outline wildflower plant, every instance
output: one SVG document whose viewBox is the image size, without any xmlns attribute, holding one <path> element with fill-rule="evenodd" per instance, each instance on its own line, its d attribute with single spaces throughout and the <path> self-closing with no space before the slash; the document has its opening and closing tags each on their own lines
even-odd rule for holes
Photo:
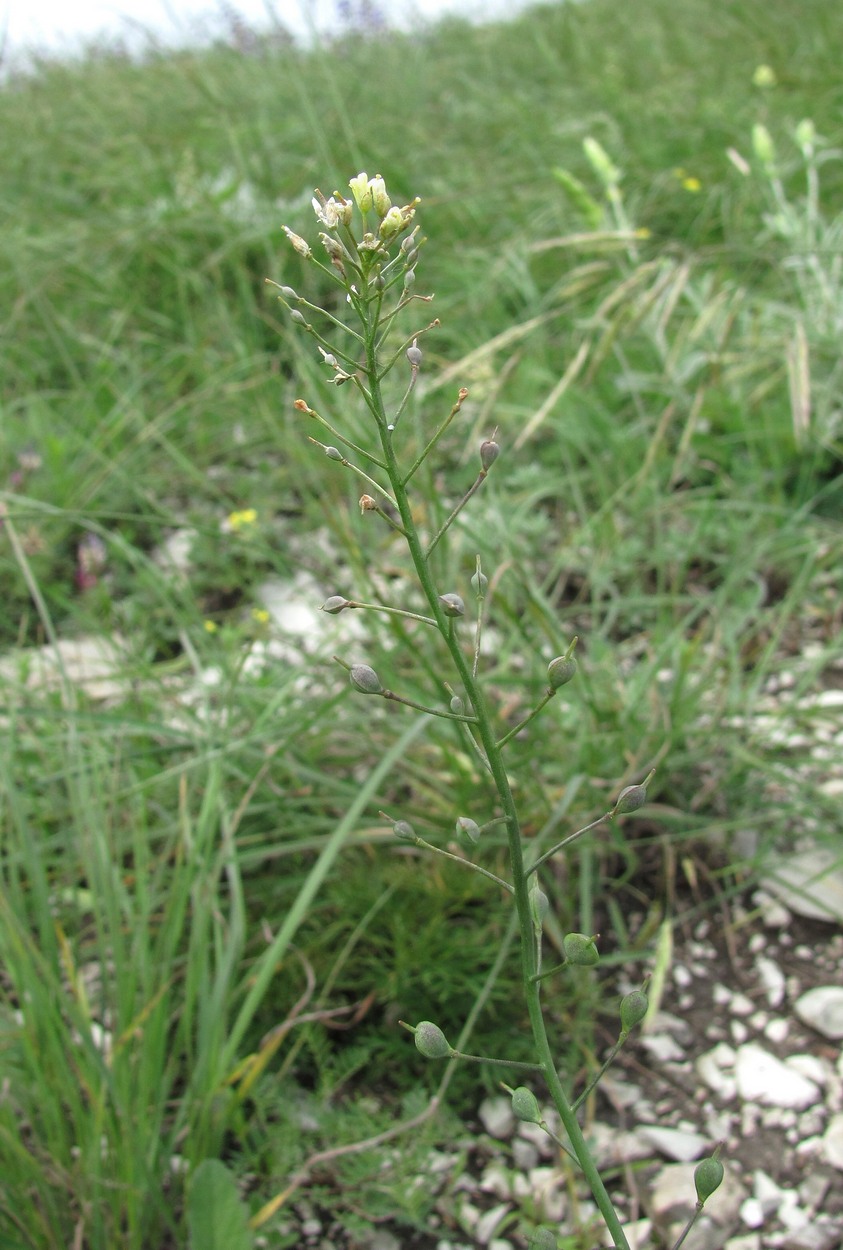
<svg viewBox="0 0 843 1250">
<path fill-rule="evenodd" d="M 483 877 L 515 907 L 519 931 L 523 992 L 536 1060 L 524 1064 L 499 1056 L 466 1055 L 452 1046 L 439 1026 L 430 1020 L 407 1026 L 418 1051 L 429 1060 L 464 1059 L 510 1069 L 525 1068 L 543 1083 L 562 1124 L 560 1136 L 546 1123 L 536 1094 L 525 1085 L 507 1086 L 515 1118 L 541 1126 L 578 1166 L 617 1250 L 630 1250 L 627 1238 L 581 1127 L 577 1111 L 630 1034 L 648 1012 L 644 990 L 631 991 L 620 1003 L 618 1041 L 594 1081 L 575 1098 L 558 1073 L 541 999 L 549 979 L 573 967 L 592 967 L 600 960 L 596 934 L 569 933 L 563 937 L 563 961 L 554 967 L 543 966 L 543 927 L 550 903 L 542 885 L 542 871 L 551 859 L 600 822 L 614 820 L 645 805 L 651 773 L 642 783 L 626 787 L 602 817 L 547 848 L 525 843 L 506 763 L 506 748 L 577 675 L 576 639 L 547 666 L 545 693 L 519 724 L 503 726 L 484 688 L 480 642 L 486 613 L 487 578 L 478 558 L 466 586 L 440 585 L 435 572 L 442 566 L 430 558 L 497 464 L 501 449 L 494 432 L 479 445 L 476 478 L 435 533 L 427 533 L 418 522 L 411 493 L 418 469 L 434 454 L 469 393 L 461 388 L 436 426 L 415 438 L 407 437 L 407 410 L 425 360 L 421 345 L 439 323 L 431 320 L 395 339 L 398 318 L 428 304 L 432 297 L 416 292 L 416 273 L 423 240 L 415 220 L 419 200 L 393 205 L 383 177 L 361 173 L 349 182 L 351 196 L 316 194 L 313 202 L 324 260 L 307 239 L 284 227 L 294 251 L 343 292 L 347 318 L 310 302 L 291 287 L 275 284 L 294 328 L 310 337 L 334 385 L 356 392 L 371 415 L 371 437 L 359 442 L 302 398 L 294 406 L 316 426 L 321 437 L 311 439 L 336 466 L 354 474 L 362 484 L 361 513 L 373 514 L 403 538 L 425 603 L 421 613 L 387 603 L 365 603 L 333 593 L 321 606 L 329 615 L 359 609 L 395 615 L 436 636 L 435 645 L 446 652 L 452 670 L 425 704 L 385 687 L 373 664 L 336 656 L 355 693 L 403 705 L 456 723 L 482 776 L 492 783 L 497 808 L 482 826 L 464 815 L 455 818 L 454 836 L 464 854 L 482 858 L 483 834 L 489 827 L 505 827 L 509 874 L 503 878 L 479 863 L 436 846 L 419 836 L 405 814 L 386 816 L 396 839 L 457 862 Z M 696 1218 L 723 1170 L 714 1154 L 698 1181 Z M 556 1247 L 556 1233 L 544 1227 L 531 1232 L 532 1244 Z M 404 373 L 393 403 L 387 378 L 394 372 Z"/>
</svg>

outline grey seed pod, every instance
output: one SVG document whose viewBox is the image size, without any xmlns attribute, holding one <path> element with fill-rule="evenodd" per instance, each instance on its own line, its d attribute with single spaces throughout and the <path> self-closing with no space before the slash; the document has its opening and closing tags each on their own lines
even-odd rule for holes
<svg viewBox="0 0 843 1250">
<path fill-rule="evenodd" d="M 450 711 L 456 715 L 460 715 L 464 714 L 465 706 L 463 699 L 459 695 L 455 695 L 451 698 L 449 706 Z"/>
<path fill-rule="evenodd" d="M 422 351 L 417 347 L 417 339 L 413 343 L 406 351 L 406 357 L 413 369 L 418 369 L 422 363 L 423 355 Z"/>
<path fill-rule="evenodd" d="M 622 1028 L 627 1033 L 642 1021 L 646 1015 L 649 1007 L 649 1001 L 647 995 L 642 991 L 636 990 L 625 995 L 620 1004 L 620 1016 Z"/>
<path fill-rule="evenodd" d="M 288 301 L 293 301 L 299 299 L 297 292 L 292 288 L 288 286 L 283 286 L 280 288 L 282 296 Z"/>
<path fill-rule="evenodd" d="M 339 449 L 334 446 L 330 445 L 325 447 L 325 453 L 327 457 L 335 461 L 342 461 L 344 457 Z"/>
<path fill-rule="evenodd" d="M 415 270 L 411 268 L 405 272 L 403 285 L 405 290 L 412 288 L 415 284 L 416 278 Z"/>
<path fill-rule="evenodd" d="M 568 963 L 574 966 L 594 966 L 599 960 L 599 953 L 592 937 L 579 933 L 568 933 L 563 939 L 563 950 Z"/>
<path fill-rule="evenodd" d="M 442 1030 L 434 1023 L 427 1021 L 422 1021 L 414 1029 L 415 1046 L 423 1056 L 434 1059 L 448 1057 L 451 1052 L 451 1048 Z"/>
<path fill-rule="evenodd" d="M 419 253 L 417 248 L 413 247 L 407 253 L 407 263 L 408 267 L 414 266 L 417 262 Z"/>
<path fill-rule="evenodd" d="M 416 836 L 413 826 L 408 822 L 404 820 L 393 821 L 392 829 L 394 836 L 400 840 L 415 842 Z"/>
<path fill-rule="evenodd" d="M 547 672 L 549 685 L 554 690 L 558 689 L 571 681 L 576 674 L 578 666 L 576 659 L 572 656 L 561 656 L 554 659 L 550 662 Z"/>
<path fill-rule="evenodd" d="M 329 614 L 338 614 L 348 607 L 349 601 L 340 596 L 332 596 L 321 605 L 321 610 Z"/>
<path fill-rule="evenodd" d="M 385 289 L 385 281 L 382 274 L 378 274 L 373 281 L 373 285 L 376 291 L 380 293 Z"/>
<path fill-rule="evenodd" d="M 549 910 L 549 901 L 546 894 L 541 890 L 536 881 L 536 877 L 532 877 L 528 897 L 530 910 L 532 919 L 535 925 L 540 926 L 543 922 Z"/>
<path fill-rule="evenodd" d="M 498 443 L 492 439 L 487 439 L 480 445 L 480 453 L 481 463 L 484 470 L 488 470 L 500 454 L 500 447 Z"/>
<path fill-rule="evenodd" d="M 718 1189 L 724 1178 L 724 1167 L 717 1157 L 713 1156 L 701 1161 L 697 1166 L 694 1173 L 694 1179 L 697 1196 L 700 1203 L 705 1203 L 710 1196 Z"/>
<path fill-rule="evenodd" d="M 461 846 L 466 850 L 472 850 L 477 844 L 479 840 L 481 831 L 479 825 L 471 819 L 466 817 L 459 817 L 456 822 L 456 833 L 457 839 Z"/>
<path fill-rule="evenodd" d="M 478 594 L 482 596 L 485 592 L 488 585 L 488 578 L 481 572 L 475 572 L 471 577 L 470 581 L 473 589 Z"/>
<path fill-rule="evenodd" d="M 527 1087 L 521 1086 L 512 1091 L 511 1105 L 513 1113 L 518 1120 L 527 1123 L 540 1124 L 543 1118 L 535 1094 Z"/>
<path fill-rule="evenodd" d="M 644 806 L 647 800 L 647 788 L 643 785 L 632 785 L 623 789 L 618 798 L 614 810 L 619 813 L 629 813 L 637 810 Z"/>
<path fill-rule="evenodd" d="M 461 597 L 456 594 L 451 593 L 439 596 L 439 601 L 442 606 L 445 615 L 452 618 L 462 617 L 465 612 L 465 606 Z"/>
<path fill-rule="evenodd" d="M 370 666 L 363 664 L 356 664 L 350 669 L 349 675 L 352 686 L 360 693 L 376 695 L 382 693 L 383 687 L 376 673 Z"/>
<path fill-rule="evenodd" d="M 303 325 L 307 325 L 306 319 L 302 313 L 298 310 L 292 310 L 290 315 L 291 320 L 297 324 Z"/>
</svg>

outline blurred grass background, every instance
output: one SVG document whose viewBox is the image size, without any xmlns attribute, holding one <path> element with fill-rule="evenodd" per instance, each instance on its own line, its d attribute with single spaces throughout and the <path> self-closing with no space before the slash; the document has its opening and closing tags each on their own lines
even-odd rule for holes
<svg viewBox="0 0 843 1250">
<path fill-rule="evenodd" d="M 385 174 L 394 198 L 422 197 L 419 289 L 433 292 L 441 329 L 426 338 L 424 383 L 406 438 L 422 440 L 467 385 L 471 396 L 431 475 L 419 474 L 419 507 L 435 522 L 473 477 L 477 443 L 496 426 L 504 454 L 440 562 L 443 584 L 464 585 L 479 552 L 493 583 L 489 681 L 510 724 L 542 690 L 545 661 L 580 635 L 581 679 L 534 735 L 512 744 L 512 770 L 528 836 L 585 824 L 655 762 L 654 804 L 622 828 L 603 830 L 550 878 L 559 926 L 604 930 L 608 958 L 648 967 L 651 937 L 665 913 L 688 920 L 745 889 L 767 847 L 812 825 L 835 831 L 836 809 L 784 745 L 773 751 L 739 723 L 775 689 L 782 718 L 831 677 L 840 652 L 843 163 L 837 13 L 826 1 L 591 0 L 535 7 L 509 23 L 478 27 L 453 19 L 414 34 L 360 32 L 309 51 L 268 42 L 156 55 L 136 64 L 107 52 L 8 78 L 0 94 L 3 532 L 0 536 L 0 645 L 24 667 L 4 668 L 0 1045 L 8 1078 L 0 1110 L 0 1227 L 9 1247 L 185 1245 L 184 1168 L 219 1156 L 238 1174 L 255 1213 L 313 1149 L 390 1126 L 430 1082 L 394 1021 L 432 1017 L 453 1032 L 483 994 L 474 1049 L 513 1054 L 519 1044 L 517 958 L 488 980 L 507 918 L 483 884 L 392 846 L 376 813 L 383 806 L 445 842 L 457 815 L 488 819 L 483 788 L 452 734 L 349 701 L 327 651 L 309 656 L 274 646 L 263 583 L 281 577 L 289 595 L 386 597 L 405 592 L 392 538 L 358 518 L 356 483 L 320 458 L 291 403 L 298 396 L 353 428 L 362 419 L 293 334 L 264 280 L 288 283 L 317 303 L 334 297 L 286 244 L 283 225 L 312 236 L 311 191 L 341 189 L 361 169 Z M 405 1182 L 433 1138 L 424 1133 L 399 1157 L 354 1157 L 330 1201 L 356 1237 L 383 1213 L 424 1228 L 430 1205 Z M 33 646 L 90 636 L 121 640 L 123 693 L 94 699 L 67 672 L 49 692 L 27 681 Z M 438 658 L 392 647 L 402 631 L 369 624 L 366 654 L 386 683 L 424 701 Z M 580 981 L 557 1009 L 573 1075 L 591 1063 L 604 1001 Z M 265 1073 L 247 1066 L 313 980 L 315 1022 L 281 1030 Z M 458 1071 L 451 1104 L 468 1115 L 494 1078 Z M 582 147 L 593 136 L 622 174 L 613 200 Z M 187 534 L 188 571 L 169 575 L 158 553 L 173 534 Z M 340 1007 L 354 1027 L 327 1028 L 323 1013 Z M 752 134 L 760 122 L 776 144 L 770 160 Z"/>
</svg>

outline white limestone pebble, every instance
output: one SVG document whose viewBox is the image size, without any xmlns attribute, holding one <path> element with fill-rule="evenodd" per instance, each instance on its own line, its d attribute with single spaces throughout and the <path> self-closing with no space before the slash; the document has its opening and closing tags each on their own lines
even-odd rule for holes
<svg viewBox="0 0 843 1250">
<path fill-rule="evenodd" d="M 829 985 L 815 988 L 804 993 L 794 1004 L 795 1012 L 802 1022 L 813 1028 L 831 1040 L 843 1040 L 843 987 Z"/>
<path fill-rule="evenodd" d="M 814 1083 L 755 1043 L 747 1043 L 738 1048 L 736 1053 L 735 1072 L 738 1092 L 743 1101 L 762 1104 L 769 1107 L 806 1109 L 820 1098 L 820 1091 Z"/>
</svg>

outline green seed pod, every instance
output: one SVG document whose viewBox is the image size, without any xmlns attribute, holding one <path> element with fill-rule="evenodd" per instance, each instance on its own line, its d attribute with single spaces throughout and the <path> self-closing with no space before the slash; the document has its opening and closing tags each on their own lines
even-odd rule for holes
<svg viewBox="0 0 843 1250">
<path fill-rule="evenodd" d="M 512 1093 L 511 1105 L 513 1113 L 518 1120 L 526 1123 L 541 1124 L 542 1118 L 538 1102 L 533 1092 L 529 1088 L 521 1086 L 515 1089 Z"/>
<path fill-rule="evenodd" d="M 280 288 L 282 296 L 288 301 L 293 301 L 299 298 L 296 291 L 292 288 L 288 286 L 283 286 Z"/>
<path fill-rule="evenodd" d="M 593 938 L 580 933 L 568 933 L 563 939 L 563 950 L 569 964 L 576 966 L 594 966 L 599 960 L 599 954 Z"/>
<path fill-rule="evenodd" d="M 647 800 L 647 788 L 643 785 L 632 785 L 623 789 L 616 802 L 614 810 L 619 813 L 631 813 L 643 807 Z"/>
<path fill-rule="evenodd" d="M 535 925 L 540 928 L 547 914 L 549 907 L 549 902 L 547 896 L 539 887 L 534 875 L 531 879 L 528 895 L 531 916 Z"/>
<path fill-rule="evenodd" d="M 548 1227 L 538 1227 L 531 1232 L 528 1239 L 528 1245 L 531 1250 L 558 1250 L 558 1242 L 555 1234 Z"/>
<path fill-rule="evenodd" d="M 447 617 L 455 618 L 463 616 L 465 612 L 465 606 L 463 600 L 459 595 L 452 593 L 439 596 L 439 601 L 442 606 L 444 613 Z"/>
<path fill-rule="evenodd" d="M 465 705 L 463 700 L 459 695 L 455 695 L 451 698 L 449 706 L 452 713 L 456 715 L 463 715 L 465 710 Z"/>
<path fill-rule="evenodd" d="M 393 821 L 392 829 L 394 836 L 400 840 L 416 842 L 416 835 L 413 826 L 408 822 L 404 820 Z"/>
<path fill-rule="evenodd" d="M 350 602 L 340 596 L 332 596 L 321 606 L 321 610 L 329 614 L 337 614 L 344 610 Z"/>
<path fill-rule="evenodd" d="M 307 324 L 306 319 L 302 313 L 298 310 L 292 310 L 290 314 L 290 319 L 295 323 L 304 326 Z"/>
<path fill-rule="evenodd" d="M 470 581 L 475 593 L 480 596 L 484 595 L 488 584 L 488 578 L 481 572 L 475 572 L 471 577 Z"/>
<path fill-rule="evenodd" d="M 415 1045 L 419 1052 L 427 1058 L 435 1059 L 448 1057 L 451 1052 L 451 1048 L 441 1029 L 435 1023 L 424 1021 L 418 1024 L 414 1030 Z"/>
<path fill-rule="evenodd" d="M 458 842 L 463 849 L 469 851 L 473 849 L 477 844 L 479 840 L 481 831 L 479 825 L 471 819 L 466 817 L 459 817 L 456 822 L 456 834 Z"/>
<path fill-rule="evenodd" d="M 327 457 L 335 461 L 342 461 L 344 457 L 339 449 L 334 446 L 330 445 L 325 447 L 325 453 Z"/>
<path fill-rule="evenodd" d="M 720 1186 L 724 1177 L 724 1166 L 714 1155 L 701 1161 L 697 1166 L 694 1173 L 694 1179 L 697 1196 L 700 1203 L 704 1204 L 707 1200 Z"/>
<path fill-rule="evenodd" d="M 649 1001 L 644 991 L 636 990 L 625 995 L 620 1004 L 620 1016 L 622 1028 L 625 1032 L 629 1032 L 645 1018 L 649 1007 Z"/>
<path fill-rule="evenodd" d="M 554 690 L 558 689 L 572 680 L 576 673 L 578 667 L 576 659 L 571 656 L 560 656 L 552 660 L 548 666 L 548 680 L 550 687 Z"/>
<path fill-rule="evenodd" d="M 416 279 L 415 269 L 409 269 L 405 272 L 403 285 L 405 290 L 412 288 L 415 285 Z"/>
<path fill-rule="evenodd" d="M 349 672 L 351 684 L 358 692 L 366 694 L 379 694 L 383 692 L 383 687 L 376 673 L 370 666 L 363 664 L 353 665 Z"/>
<path fill-rule="evenodd" d="M 481 463 L 484 470 L 488 470 L 500 454 L 500 447 L 498 443 L 492 439 L 487 439 L 480 445 L 480 453 Z"/>
</svg>

